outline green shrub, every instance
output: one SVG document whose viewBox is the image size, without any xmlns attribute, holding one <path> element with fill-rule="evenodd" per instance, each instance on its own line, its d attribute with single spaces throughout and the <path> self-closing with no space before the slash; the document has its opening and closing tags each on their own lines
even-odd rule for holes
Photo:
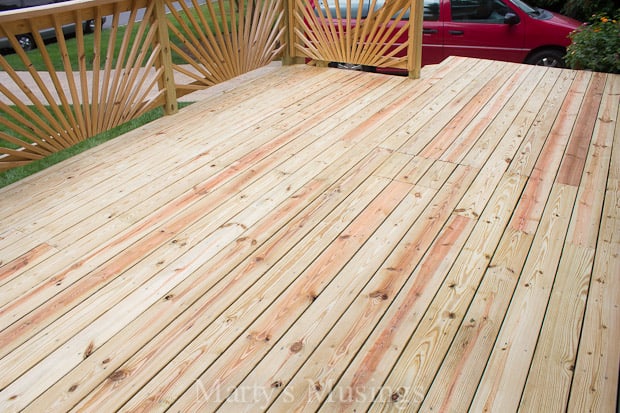
<svg viewBox="0 0 620 413">
<path fill-rule="evenodd" d="M 596 71 L 612 73 L 620 73 L 620 23 L 618 18 L 612 19 L 605 15 L 600 14 L 593 16 L 591 22 L 575 31 L 570 36 L 572 43 L 567 49 L 566 62 L 570 67 L 580 69 L 590 69 Z"/>
<path fill-rule="evenodd" d="M 600 14 L 604 13 L 608 15 L 612 15 L 618 10 L 618 6 L 614 0 L 570 0 L 566 1 L 562 0 L 527 0 L 526 2 L 533 6 L 539 7 L 553 11 L 558 12 L 581 21 L 587 21 L 589 17 L 595 14 Z"/>
</svg>

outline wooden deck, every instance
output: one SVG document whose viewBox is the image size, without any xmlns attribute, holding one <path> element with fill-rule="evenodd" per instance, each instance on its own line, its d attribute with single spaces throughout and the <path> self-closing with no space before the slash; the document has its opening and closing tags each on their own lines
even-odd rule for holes
<svg viewBox="0 0 620 413">
<path fill-rule="evenodd" d="M 620 76 L 455 58 L 439 66 L 425 69 L 421 80 L 307 66 L 285 67 L 211 97 L 0 191 L 0 411 L 196 411 L 321 410 L 366 411 L 615 412 L 620 354 Z"/>
</svg>

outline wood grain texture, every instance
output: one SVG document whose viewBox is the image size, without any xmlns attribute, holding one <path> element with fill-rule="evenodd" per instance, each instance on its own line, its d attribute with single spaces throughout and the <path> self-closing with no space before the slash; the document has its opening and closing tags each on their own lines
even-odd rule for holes
<svg viewBox="0 0 620 413">
<path fill-rule="evenodd" d="M 167 410 L 242 411 L 484 411 L 613 411 L 617 400 L 620 329 L 619 316 L 620 131 L 618 127 L 620 76 L 454 58 L 423 70 L 421 80 L 299 65 L 267 71 L 252 80 L 229 83 L 202 101 L 47 170 L 0 190 L 0 406 L 1 411 L 163 411 Z M 78 84 L 66 93 L 81 95 Z"/>
<path fill-rule="evenodd" d="M 620 128 L 616 127 L 610 161 L 608 183 L 603 208 L 594 264 L 584 319 L 583 332 L 580 339 L 573 381 L 567 410 L 571 412 L 584 411 L 612 411 L 617 408 L 618 392 L 617 366 L 620 362 L 620 335 L 616 326 L 620 325 L 620 290 L 618 273 L 620 275 L 620 237 L 620 147 L 617 143 L 620 136 Z M 603 116 L 598 119 L 604 123 L 614 118 L 617 123 L 620 107 L 616 106 L 616 111 L 611 107 L 610 118 Z M 613 78 L 614 90 L 619 86 L 618 79 Z"/>
<path fill-rule="evenodd" d="M 504 316 L 533 240 L 533 236 L 508 229 L 503 236 L 477 292 L 449 349 L 446 357 L 420 407 L 420 411 L 459 411 L 470 405 L 500 329 Z"/>
<path fill-rule="evenodd" d="M 521 398 L 521 389 L 524 387 L 528 369 L 520 367 L 531 365 L 531 361 L 558 268 L 558 261 L 561 256 L 572 209 L 576 194 L 575 188 L 563 185 L 558 185 L 553 188 L 539 228 L 533 242 L 531 252 L 521 273 L 521 277 L 515 289 L 511 304 L 508 309 L 495 345 L 471 406 L 475 410 L 503 410 L 512 411 L 517 409 Z"/>
</svg>

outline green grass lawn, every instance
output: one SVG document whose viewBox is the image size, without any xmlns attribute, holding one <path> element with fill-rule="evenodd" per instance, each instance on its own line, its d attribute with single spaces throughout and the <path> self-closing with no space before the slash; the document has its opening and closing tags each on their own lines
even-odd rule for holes
<svg viewBox="0 0 620 413">
<path fill-rule="evenodd" d="M 55 71 L 64 71 L 62 55 L 59 44 L 53 42 L 46 45 L 46 49 L 54 66 Z M 72 70 L 79 71 L 78 62 L 78 48 L 77 39 L 75 37 L 66 39 L 68 53 L 72 66 Z M 88 70 L 92 70 L 94 51 L 94 34 L 84 34 L 85 44 L 85 60 Z M 35 69 L 39 71 L 45 71 L 49 69 L 46 66 L 39 50 L 35 49 L 27 52 L 28 58 Z M 105 58 L 108 52 L 108 48 L 112 31 L 109 29 L 103 29 L 101 35 L 101 49 L 100 53 L 101 65 L 101 69 L 105 64 Z M 111 65 L 116 65 L 116 58 L 119 54 L 123 38 L 128 26 L 122 26 L 118 28 L 114 42 L 115 50 L 113 56 L 116 56 Z M 28 70 L 17 54 L 10 53 L 4 56 L 9 65 L 16 70 L 21 71 Z M 207 23 L 210 26 L 211 30 L 215 30 L 216 24 L 209 14 L 206 6 L 202 6 L 201 9 Z M 182 24 L 175 19 L 171 14 L 167 16 L 172 25 L 183 33 Z M 171 35 L 170 40 L 183 49 L 183 41 Z M 173 59 L 174 63 L 179 64 L 185 63 L 181 58 L 173 53 Z M 217 15 L 216 20 L 219 27 L 223 27 L 221 16 Z M 132 31 L 132 37 L 135 39 L 138 29 L 135 25 Z M 190 18 L 182 13 L 181 16 L 185 23 L 189 22 Z M 193 16 L 197 22 L 201 20 L 196 16 L 198 12 L 194 10 Z M 224 11 L 225 15 L 229 16 L 228 5 Z"/>
</svg>

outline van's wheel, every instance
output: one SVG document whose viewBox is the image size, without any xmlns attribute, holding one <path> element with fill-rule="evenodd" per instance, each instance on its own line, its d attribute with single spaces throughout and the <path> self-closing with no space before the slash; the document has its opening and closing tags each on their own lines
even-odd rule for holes
<svg viewBox="0 0 620 413">
<path fill-rule="evenodd" d="M 17 40 L 21 47 L 24 51 L 29 51 L 34 49 L 35 48 L 35 44 L 33 39 L 31 35 L 27 34 L 16 35 Z"/>
<path fill-rule="evenodd" d="M 564 59 L 564 54 L 562 51 L 555 49 L 545 49 L 536 52 L 529 56 L 525 62 L 525 63 L 534 65 L 550 67 L 565 68 L 566 66 Z"/>
</svg>

